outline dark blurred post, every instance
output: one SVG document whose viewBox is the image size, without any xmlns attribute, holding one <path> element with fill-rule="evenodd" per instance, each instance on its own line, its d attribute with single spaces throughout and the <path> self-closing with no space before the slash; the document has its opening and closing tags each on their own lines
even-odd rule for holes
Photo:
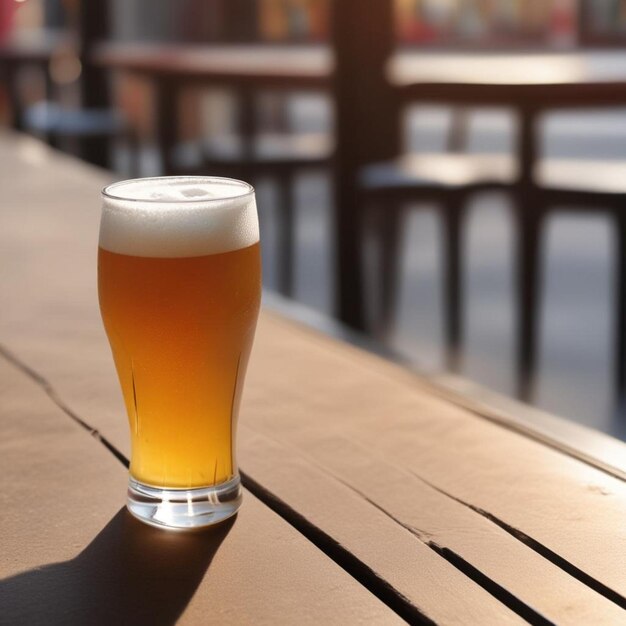
<svg viewBox="0 0 626 626">
<path fill-rule="evenodd" d="M 590 33 L 589 32 L 590 22 L 592 18 L 591 12 L 588 0 L 578 0 L 577 21 L 577 46 L 584 46 L 588 41 Z"/>
<path fill-rule="evenodd" d="M 65 12 L 62 0 L 47 0 L 44 4 L 44 23 L 46 28 L 55 29 L 61 29 L 66 26 Z"/>
<path fill-rule="evenodd" d="M 91 51 L 94 44 L 99 41 L 107 38 L 109 29 L 108 0 L 81 0 L 79 8 L 79 16 L 78 31 L 79 35 L 78 52 L 82 68 L 80 84 L 81 96 L 81 104 L 83 108 L 105 108 L 110 106 L 110 101 L 106 71 L 94 65 L 91 61 Z M 81 140 L 81 157 L 90 162 L 106 167 L 108 163 L 108 143 L 106 137 L 86 137 Z"/>
<path fill-rule="evenodd" d="M 370 162 L 393 157 L 399 153 L 399 121 L 393 93 L 385 75 L 386 65 L 394 46 L 393 0 L 335 0 L 331 7 L 331 35 L 335 58 L 333 93 L 335 105 L 337 150 L 334 173 L 336 229 L 336 258 L 338 265 L 336 300 L 340 319 L 351 326 L 361 330 L 364 326 L 363 287 L 360 252 L 361 233 L 357 187 L 358 173 L 362 166 Z"/>
<path fill-rule="evenodd" d="M 258 27 L 259 21 L 257 0 L 222 0 L 223 5 L 222 9 L 224 13 L 224 24 L 223 35 L 226 43 L 243 42 L 253 42 L 258 40 Z"/>
</svg>

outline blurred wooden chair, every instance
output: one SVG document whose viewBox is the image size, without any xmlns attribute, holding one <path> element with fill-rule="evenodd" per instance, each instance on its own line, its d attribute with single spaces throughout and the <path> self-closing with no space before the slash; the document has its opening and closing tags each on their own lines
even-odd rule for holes
<svg viewBox="0 0 626 626">
<path fill-rule="evenodd" d="M 459 363 L 459 352 L 462 340 L 462 310 L 461 287 L 462 242 L 461 229 L 464 208 L 469 198 L 476 193 L 491 189 L 510 189 L 516 180 L 516 168 L 514 158 L 504 155 L 408 154 L 390 162 L 373 164 L 363 169 L 360 182 L 362 198 L 372 232 L 377 240 L 380 256 L 378 281 L 380 302 L 374 331 L 380 337 L 386 337 L 392 328 L 396 306 L 397 280 L 400 268 L 403 219 L 408 205 L 417 202 L 436 202 L 443 224 L 446 256 L 445 269 L 446 276 L 444 293 L 446 360 L 448 369 L 457 370 Z"/>
<path fill-rule="evenodd" d="M 294 286 L 295 238 L 295 180 L 297 175 L 308 169 L 316 169 L 328 166 L 333 152 L 332 136 L 325 133 L 293 133 L 286 129 L 279 132 L 269 132 L 261 128 L 256 109 L 256 90 L 240 90 L 235 93 L 238 97 L 238 115 L 236 132 L 189 143 L 175 142 L 165 168 L 168 174 L 204 174 L 229 176 L 255 182 L 264 177 L 275 181 L 278 199 L 278 290 L 288 296 L 293 294 Z"/>
<path fill-rule="evenodd" d="M 616 399 L 623 400 L 626 390 L 626 176 L 626 162 L 613 160 L 547 159 L 538 164 L 535 174 L 535 181 L 538 189 L 536 206 L 537 220 L 541 226 L 546 215 L 557 207 L 564 207 L 569 211 L 574 210 L 586 212 L 591 210 L 605 212 L 613 222 L 615 235 L 614 292 L 614 364 L 614 387 Z"/>
<path fill-rule="evenodd" d="M 375 332 L 384 338 L 390 331 L 396 306 L 397 279 L 400 266 L 402 221 L 408 203 L 431 200 L 438 204 L 444 227 L 445 251 L 445 335 L 447 367 L 453 370 L 458 368 L 462 337 L 463 309 L 461 275 L 463 248 L 462 232 L 463 210 L 470 196 L 479 191 L 498 189 L 506 191 L 513 201 L 517 255 L 516 259 L 518 395 L 526 400 L 532 396 L 538 345 L 538 319 L 541 308 L 542 231 L 546 216 L 559 206 L 586 211 L 593 209 L 605 210 L 616 224 L 616 337 L 615 390 L 620 397 L 626 387 L 626 179 L 624 175 L 626 164 L 613 161 L 585 161 L 570 159 L 543 159 L 538 164 L 531 184 L 518 182 L 515 158 L 505 155 L 456 155 L 436 154 L 400 157 L 394 161 L 369 165 L 363 171 L 361 177 L 362 201 L 374 226 L 373 231 L 380 249 L 380 260 L 378 280 L 381 301 Z"/>
</svg>

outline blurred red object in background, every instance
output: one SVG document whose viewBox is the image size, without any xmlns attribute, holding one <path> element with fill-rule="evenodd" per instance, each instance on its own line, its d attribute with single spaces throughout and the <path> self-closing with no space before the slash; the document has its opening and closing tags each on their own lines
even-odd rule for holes
<svg viewBox="0 0 626 626">
<path fill-rule="evenodd" d="M 9 37 L 12 31 L 15 11 L 18 5 L 16 0 L 0 0 L 0 43 L 6 41 Z"/>
</svg>

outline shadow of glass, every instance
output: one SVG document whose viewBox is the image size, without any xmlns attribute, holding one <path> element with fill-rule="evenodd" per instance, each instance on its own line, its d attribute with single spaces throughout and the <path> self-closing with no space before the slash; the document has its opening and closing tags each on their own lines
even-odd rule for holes
<svg viewBox="0 0 626 626">
<path fill-rule="evenodd" d="M 220 525 L 201 532 L 189 533 L 168 532 L 149 527 L 134 519 L 125 509 L 121 509 L 87 547 L 75 558 L 66 562 L 52 564 L 11 577 L 0 582 L 0 622 L 8 624 L 136 624 L 147 623 L 158 626 L 173 625 L 188 604 L 217 551 L 234 523 L 234 517 Z"/>
</svg>

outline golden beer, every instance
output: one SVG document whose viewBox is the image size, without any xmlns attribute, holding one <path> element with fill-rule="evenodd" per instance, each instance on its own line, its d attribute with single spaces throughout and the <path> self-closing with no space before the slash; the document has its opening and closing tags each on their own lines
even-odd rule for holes
<svg viewBox="0 0 626 626">
<path fill-rule="evenodd" d="M 249 186 L 225 179 L 155 179 L 167 187 L 154 202 L 144 198 L 151 185 L 140 180 L 141 194 L 120 184 L 117 192 L 142 196 L 135 197 L 105 200 L 98 258 L 99 302 L 123 394 L 130 427 L 131 449 L 129 510 L 152 524 L 171 526 L 198 526 L 220 519 L 219 486 L 233 486 L 238 506 L 239 482 L 235 454 L 236 421 L 260 303 L 261 266 L 255 206 L 250 207 Z M 182 509 L 200 494 L 203 510 L 190 516 Z M 194 190 L 191 201 L 179 199 L 181 188 Z M 206 186 L 223 194 L 201 196 Z M 167 186 L 179 180 L 175 192 Z M 242 195 L 223 198 L 234 191 Z M 224 190 L 216 181 L 225 180 Z M 171 514 L 178 502 L 180 511 Z M 143 232 L 140 221 L 147 220 Z"/>
<path fill-rule="evenodd" d="M 132 450 L 131 475 L 142 483 L 158 487 L 191 488 L 214 485 L 232 478 L 236 472 L 233 450 L 233 432 L 259 307 L 260 256 L 258 244 L 240 250 L 206 256 L 174 259 L 136 257 L 99 250 L 99 290 L 103 318 L 110 341 L 130 423 Z"/>
</svg>

